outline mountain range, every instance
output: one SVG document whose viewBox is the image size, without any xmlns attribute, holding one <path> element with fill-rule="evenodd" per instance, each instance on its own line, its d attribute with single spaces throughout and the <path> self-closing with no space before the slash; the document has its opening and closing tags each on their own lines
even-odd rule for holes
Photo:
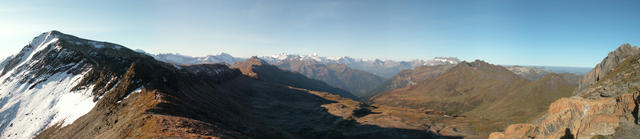
<svg viewBox="0 0 640 139">
<path fill-rule="evenodd" d="M 35 38 L 17 54 L 1 62 L 0 115 L 0 131 L 2 138 L 157 138 L 164 137 L 193 138 L 390 138 L 419 138 L 448 137 L 431 132 L 443 128 L 429 125 L 431 119 L 417 118 L 397 121 L 405 117 L 390 114 L 414 115 L 418 117 L 443 117 L 439 113 L 429 114 L 418 110 L 404 109 L 380 105 L 372 106 L 353 100 L 346 91 L 328 86 L 325 82 L 308 78 L 300 74 L 280 69 L 254 57 L 242 62 L 237 62 L 231 68 L 224 64 L 187 64 L 179 65 L 158 61 L 153 57 L 143 53 L 139 53 L 117 44 L 88 40 L 55 31 L 42 34 Z"/>
<path fill-rule="evenodd" d="M 639 138 L 637 114 L 639 94 L 637 72 L 640 67 L 640 48 L 626 44 L 613 51 L 589 72 L 581 72 L 579 68 L 494 65 L 481 60 L 469 62 L 456 59 L 439 57 L 431 60 L 398 61 L 344 57 L 330 58 L 313 55 L 280 55 L 243 58 L 237 58 L 225 53 L 203 57 L 194 57 L 175 54 L 150 54 L 113 43 L 90 40 L 55 31 L 41 33 L 23 47 L 21 51 L 0 61 L 0 138 L 463 138 L 557 138 L 571 136 L 581 138 Z"/>
<path fill-rule="evenodd" d="M 145 53 L 153 57 L 157 60 L 173 64 L 204 64 L 223 63 L 231 65 L 235 64 L 236 62 L 240 62 L 245 60 L 247 59 L 234 57 L 229 54 L 225 53 L 221 53 L 216 55 L 210 55 L 203 57 L 195 57 L 183 55 L 175 53 L 150 54 L 138 49 L 137 51 L 140 52 Z"/>
<path fill-rule="evenodd" d="M 640 68 L 640 52 L 638 47 L 627 44 L 623 44 L 618 48 L 607 56 L 593 69 L 583 77 L 579 83 L 578 88 L 573 92 L 571 97 L 563 98 L 554 101 L 543 116 L 539 116 L 536 120 L 525 123 L 508 125 L 503 132 L 494 132 L 488 137 L 492 139 L 515 138 L 636 138 L 640 137 L 640 131 L 638 127 L 638 111 L 640 90 L 638 88 L 638 79 L 637 75 Z"/>
<path fill-rule="evenodd" d="M 430 109 L 438 111 L 443 111 L 450 115 L 460 115 L 467 118 L 464 120 L 470 124 L 474 132 L 465 133 L 467 137 L 480 136 L 485 136 L 494 131 L 509 123 L 520 122 L 530 120 L 535 116 L 539 115 L 546 109 L 546 105 L 559 98 L 569 96 L 575 87 L 575 86 L 566 81 L 563 75 L 552 73 L 547 74 L 534 81 L 527 80 L 504 67 L 487 63 L 483 61 L 477 60 L 473 62 L 468 62 L 464 61 L 459 64 L 452 66 L 445 72 L 435 73 L 439 75 L 416 82 L 412 85 L 399 88 L 380 93 L 372 97 L 370 101 L 376 104 L 391 105 L 391 106 L 424 109 Z M 527 101 L 532 98 L 536 98 L 535 100 Z M 528 103 L 521 103 L 526 100 Z M 521 109 L 524 107 L 528 109 Z"/>
</svg>

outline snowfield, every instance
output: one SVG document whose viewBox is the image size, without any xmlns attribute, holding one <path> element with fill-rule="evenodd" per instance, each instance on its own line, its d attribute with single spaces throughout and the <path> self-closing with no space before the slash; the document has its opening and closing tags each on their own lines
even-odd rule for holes
<svg viewBox="0 0 640 139">
<path fill-rule="evenodd" d="M 43 68 L 33 68 L 39 63 L 45 62 L 34 57 L 38 52 L 47 50 L 49 51 L 62 49 L 55 45 L 60 37 L 50 32 L 41 35 L 35 38 L 17 55 L 8 58 L 2 61 L 0 72 L 7 71 L 4 75 L 0 76 L 0 138 L 15 138 L 22 139 L 35 137 L 38 133 L 46 128 L 59 123 L 63 126 L 70 124 L 78 118 L 91 110 L 95 105 L 91 91 L 94 87 L 90 86 L 83 90 L 71 91 L 74 87 L 78 85 L 84 76 L 91 69 L 87 67 L 76 67 L 82 64 L 72 63 L 56 67 L 52 67 L 48 65 Z M 37 73 L 28 69 L 43 69 L 47 71 L 56 71 L 56 69 L 67 69 L 69 70 L 53 73 Z M 8 61 L 13 59 L 19 60 L 14 68 L 4 69 Z M 83 71 L 79 74 L 71 74 L 70 69 L 79 68 Z M 63 56 L 68 55 L 68 52 L 62 51 L 56 56 Z M 33 83 L 27 81 L 34 78 Z M 73 68 L 64 68 L 66 67 L 75 67 Z"/>
</svg>

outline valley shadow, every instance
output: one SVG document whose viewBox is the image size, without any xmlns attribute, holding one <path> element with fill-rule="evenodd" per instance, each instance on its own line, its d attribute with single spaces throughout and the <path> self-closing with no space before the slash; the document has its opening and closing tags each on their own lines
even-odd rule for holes
<svg viewBox="0 0 640 139">
<path fill-rule="evenodd" d="M 201 121 L 246 135 L 256 138 L 317 138 L 330 139 L 353 138 L 373 139 L 382 138 L 463 138 L 458 136 L 442 136 L 427 130 L 420 130 L 382 127 L 377 125 L 362 124 L 353 119 L 340 117 L 332 114 L 324 107 L 328 104 L 337 103 L 306 91 L 290 88 L 290 83 L 302 87 L 319 84 L 315 81 L 308 81 L 304 78 L 296 77 L 294 81 L 280 82 L 258 79 L 242 75 L 231 80 L 214 83 L 195 78 L 185 80 L 178 76 L 180 82 L 171 82 L 165 85 L 165 89 L 160 89 L 159 92 L 166 93 L 166 97 L 152 109 L 146 111 L 150 113 L 183 117 Z M 370 114 L 379 114 L 365 108 L 353 111 L 353 117 L 363 117 Z M 290 76 L 284 72 L 277 76 Z M 340 90 L 328 89 L 327 92 Z"/>
<path fill-rule="evenodd" d="M 258 121 L 264 121 L 262 126 L 275 127 L 281 131 L 255 131 L 254 138 L 321 138 L 327 139 L 354 138 L 370 139 L 387 138 L 463 138 L 456 136 L 442 136 L 427 130 L 416 130 L 410 129 L 382 127 L 377 125 L 362 124 L 353 119 L 348 119 L 329 113 L 326 106 L 336 102 L 305 91 L 293 89 L 283 86 L 276 86 L 266 83 L 254 83 L 258 85 L 249 91 L 252 97 L 249 101 L 255 105 L 251 106 L 250 115 Z M 377 112 L 372 112 L 366 105 L 353 111 L 353 116 L 359 118 L 371 114 L 380 114 Z"/>
</svg>

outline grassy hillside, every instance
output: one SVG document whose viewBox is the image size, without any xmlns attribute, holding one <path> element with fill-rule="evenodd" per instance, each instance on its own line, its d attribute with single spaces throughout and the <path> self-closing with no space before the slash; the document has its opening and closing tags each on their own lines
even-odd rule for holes
<svg viewBox="0 0 640 139">
<path fill-rule="evenodd" d="M 444 111 L 451 115 L 462 115 L 475 128 L 479 137 L 486 137 L 491 132 L 502 129 L 507 125 L 513 123 L 533 120 L 536 117 L 541 115 L 547 108 L 549 104 L 559 98 L 570 96 L 575 86 L 568 82 L 565 75 L 550 73 L 535 81 L 529 81 L 517 75 L 501 66 L 492 65 L 481 61 L 470 62 L 472 63 L 464 62 L 461 63 L 434 79 L 420 82 L 415 85 L 392 90 L 375 96 L 371 99 L 374 103 L 401 107 L 431 109 L 439 111 Z"/>
</svg>

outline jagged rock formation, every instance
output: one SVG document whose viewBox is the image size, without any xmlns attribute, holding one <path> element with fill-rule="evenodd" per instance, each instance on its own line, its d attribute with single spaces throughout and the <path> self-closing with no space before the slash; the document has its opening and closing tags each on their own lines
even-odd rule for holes
<svg viewBox="0 0 640 139">
<path fill-rule="evenodd" d="M 575 86 L 568 82 L 563 75 L 552 73 L 546 75 L 535 81 L 529 81 L 517 75 L 503 67 L 494 65 L 481 61 L 476 61 L 472 62 L 463 62 L 450 69 L 436 78 L 420 82 L 415 85 L 393 90 L 379 94 L 370 99 L 376 104 L 390 105 L 399 107 L 431 109 L 439 111 L 444 111 L 450 115 L 455 115 L 466 117 L 458 122 L 465 123 L 469 123 L 473 132 L 467 132 L 465 137 L 478 138 L 486 138 L 490 133 L 503 128 L 510 124 L 515 123 L 528 121 L 541 115 L 547 108 L 546 106 L 555 100 L 562 97 L 570 96 Z M 521 109 L 524 107 L 528 109 Z"/>
<path fill-rule="evenodd" d="M 586 75 L 580 85 L 588 88 L 584 88 L 573 97 L 560 99 L 553 103 L 546 114 L 538 120 L 530 124 L 523 124 L 511 125 L 503 132 L 498 132 L 492 133 L 490 137 L 495 139 L 504 138 L 557 138 L 565 136 L 571 136 L 577 138 L 636 138 L 640 137 L 640 132 L 638 122 L 638 109 L 640 102 L 640 84 L 636 83 L 640 80 L 636 75 L 640 72 L 640 56 L 633 54 L 638 49 L 625 44 L 611 53 L 594 69 Z"/>
<path fill-rule="evenodd" d="M 339 64 L 333 63 L 324 64 L 313 61 L 285 60 L 279 62 L 274 66 L 290 71 L 299 73 L 304 75 L 307 77 L 323 81 L 332 86 L 348 91 L 352 94 L 358 97 L 369 96 L 368 92 L 369 92 L 384 81 L 384 78 L 375 75 L 370 73 L 359 70 L 352 69 L 343 64 Z"/>
<path fill-rule="evenodd" d="M 625 60 L 626 58 L 635 56 L 640 55 L 640 49 L 636 46 L 632 46 L 629 44 L 623 44 L 618 48 L 614 51 L 609 53 L 608 56 L 603 59 L 601 63 L 600 63 L 594 68 L 586 74 L 584 75 L 577 88 L 574 92 L 574 95 L 584 91 L 584 89 L 588 88 L 595 83 L 605 76 L 615 67 L 621 62 Z"/>
</svg>

